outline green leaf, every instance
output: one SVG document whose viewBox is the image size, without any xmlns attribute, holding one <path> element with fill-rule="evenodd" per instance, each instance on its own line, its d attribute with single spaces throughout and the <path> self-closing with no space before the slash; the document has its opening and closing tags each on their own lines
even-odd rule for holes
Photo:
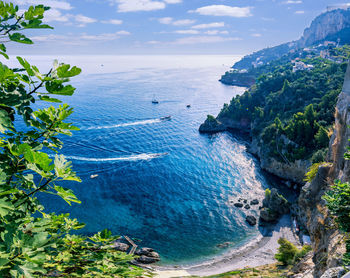
<svg viewBox="0 0 350 278">
<path fill-rule="evenodd" d="M 15 208 L 11 202 L 6 198 L 2 198 L 1 200 L 0 198 L 0 216 L 2 217 L 6 216 L 9 212 L 15 209 Z"/>
<path fill-rule="evenodd" d="M 76 197 L 71 189 L 60 187 L 62 186 L 57 186 L 55 185 L 54 187 L 57 192 L 57 196 L 58 195 L 64 199 L 70 206 L 71 204 L 71 202 L 78 203 L 80 204 L 82 202 L 76 198 L 78 197 Z"/>
<path fill-rule="evenodd" d="M 1 133 L 5 133 L 5 131 L 13 126 L 12 123 L 12 122 L 8 114 L 4 109 L 3 111 L 0 107 L 0 131 Z"/>
<path fill-rule="evenodd" d="M 50 96 L 39 96 L 39 99 L 43 101 L 58 103 L 62 103 L 62 101 L 58 99 L 49 97 Z"/>
<path fill-rule="evenodd" d="M 16 42 L 26 44 L 33 44 L 33 42 L 28 38 L 24 35 L 20 33 L 12 33 L 14 34 L 9 34 L 9 36 L 10 40 Z"/>
<path fill-rule="evenodd" d="M 57 76 L 60 78 L 68 78 L 73 77 L 80 74 L 81 73 L 81 69 L 75 66 L 73 66 L 70 70 L 70 65 L 68 64 L 62 64 L 64 65 L 60 65 L 57 69 Z"/>
</svg>

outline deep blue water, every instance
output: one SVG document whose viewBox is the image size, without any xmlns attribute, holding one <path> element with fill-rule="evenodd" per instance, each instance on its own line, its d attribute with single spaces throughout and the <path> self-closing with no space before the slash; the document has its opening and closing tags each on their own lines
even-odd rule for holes
<svg viewBox="0 0 350 278">
<path fill-rule="evenodd" d="M 226 250 L 218 248 L 218 244 L 229 242 L 230 248 L 241 245 L 258 234 L 257 228 L 248 226 L 244 219 L 246 211 L 234 208 L 230 201 L 242 197 L 250 199 L 263 196 L 263 190 L 267 185 L 266 179 L 252 156 L 247 153 L 243 142 L 228 133 L 213 135 L 200 135 L 197 128 L 205 119 L 207 114 L 217 114 L 224 103 L 244 90 L 240 88 L 224 86 L 216 80 L 226 69 L 219 61 L 217 66 L 193 65 L 187 67 L 175 66 L 159 67 L 155 65 L 124 71 L 120 65 L 114 74 L 112 69 L 106 74 L 89 72 L 73 82 L 77 89 L 76 95 L 64 100 L 76 108 L 71 120 L 82 129 L 66 139 L 62 153 L 72 159 L 74 168 L 82 179 L 82 183 L 68 183 L 83 204 L 71 207 L 63 201 L 49 197 L 44 200 L 47 211 L 69 212 L 87 225 L 82 232 L 89 234 L 107 228 L 120 235 L 127 235 L 142 240 L 140 245 L 154 248 L 160 253 L 164 264 L 180 264 L 200 261 L 221 253 Z M 160 121 L 160 117 L 172 115 L 171 121 Z M 154 95 L 159 101 L 158 106 L 150 103 Z M 98 174 L 98 178 L 90 179 L 91 174 Z M 186 108 L 186 104 L 191 104 L 191 108 Z M 100 67 L 98 60 L 95 67 Z M 159 63 L 165 62 L 160 58 Z"/>
</svg>

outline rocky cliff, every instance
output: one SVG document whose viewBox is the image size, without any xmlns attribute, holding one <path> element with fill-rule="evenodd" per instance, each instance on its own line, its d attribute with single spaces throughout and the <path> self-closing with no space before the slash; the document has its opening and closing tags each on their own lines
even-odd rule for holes
<svg viewBox="0 0 350 278">
<path fill-rule="evenodd" d="M 309 46 L 326 39 L 339 32 L 342 30 L 350 27 L 350 10 L 337 9 L 337 10 L 330 11 L 322 14 L 313 20 L 309 28 L 305 29 L 304 33 L 302 37 L 297 44 L 301 47 Z"/>
<path fill-rule="evenodd" d="M 330 141 L 328 157 L 328 163 L 321 165 L 314 179 L 303 187 L 298 201 L 299 213 L 299 221 L 304 224 L 310 235 L 311 240 L 314 253 L 313 260 L 315 264 L 314 277 L 320 277 L 328 269 L 340 265 L 342 255 L 345 251 L 343 236 L 336 228 L 325 206 L 325 202 L 322 197 L 336 178 L 342 181 L 349 181 L 350 175 L 350 162 L 343 158 L 349 144 L 348 140 L 350 136 L 350 65 L 348 67 L 342 92 L 339 97 L 336 108 L 335 123 L 334 132 Z"/>
</svg>

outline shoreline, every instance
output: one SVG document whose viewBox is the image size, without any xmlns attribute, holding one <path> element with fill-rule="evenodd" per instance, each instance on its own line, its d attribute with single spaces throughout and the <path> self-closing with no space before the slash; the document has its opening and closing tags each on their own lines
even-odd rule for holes
<svg viewBox="0 0 350 278">
<path fill-rule="evenodd" d="M 279 245 L 277 242 L 280 237 L 285 237 L 294 244 L 299 245 L 298 239 L 292 230 L 292 222 L 290 214 L 281 217 L 277 224 L 271 226 L 262 231 L 265 235 L 262 234 L 253 241 L 238 249 L 234 249 L 223 255 L 218 256 L 212 260 L 201 263 L 196 265 L 179 267 L 155 267 L 156 277 L 163 278 L 195 276 L 204 276 L 215 275 L 247 267 L 256 267 L 277 262 L 274 257 Z"/>
</svg>

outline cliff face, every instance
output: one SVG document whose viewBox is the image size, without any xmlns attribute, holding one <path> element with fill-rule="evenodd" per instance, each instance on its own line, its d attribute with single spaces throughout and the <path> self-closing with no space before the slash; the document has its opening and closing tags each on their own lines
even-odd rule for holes
<svg viewBox="0 0 350 278">
<path fill-rule="evenodd" d="M 330 187 L 335 179 L 343 181 L 349 181 L 350 173 L 350 162 L 344 159 L 344 155 L 349 145 L 350 131 L 349 127 L 350 123 L 350 66 L 348 67 L 342 92 L 339 97 L 336 108 L 335 123 L 335 127 L 334 132 L 330 141 L 328 159 L 329 163 L 319 167 L 318 173 L 311 183 L 307 183 L 302 189 L 298 202 L 299 212 L 299 220 L 304 224 L 308 231 L 312 241 L 314 253 L 313 259 L 315 266 L 314 277 L 320 277 L 326 269 L 337 266 L 341 263 L 342 254 L 346 251 L 343 241 L 343 236 L 336 228 L 333 223 L 325 206 L 325 201 L 321 199 L 324 194 Z"/>
<path fill-rule="evenodd" d="M 266 148 L 265 148 L 263 143 L 259 143 L 257 138 L 253 138 L 252 143 L 251 143 L 248 151 L 259 157 L 260 161 L 260 165 L 262 169 L 266 170 L 266 171 L 284 179 L 292 181 L 298 184 L 304 184 L 304 180 L 305 174 L 310 166 L 311 166 L 311 162 L 307 160 L 297 160 L 293 162 L 282 162 L 275 159 L 271 156 Z"/>
<path fill-rule="evenodd" d="M 340 9 L 324 13 L 319 16 L 314 20 L 309 28 L 305 29 L 303 36 L 299 42 L 301 47 L 309 46 L 314 44 L 327 38 L 327 37 L 337 33 L 346 28 L 350 27 L 350 10 L 343 10 Z"/>
</svg>

